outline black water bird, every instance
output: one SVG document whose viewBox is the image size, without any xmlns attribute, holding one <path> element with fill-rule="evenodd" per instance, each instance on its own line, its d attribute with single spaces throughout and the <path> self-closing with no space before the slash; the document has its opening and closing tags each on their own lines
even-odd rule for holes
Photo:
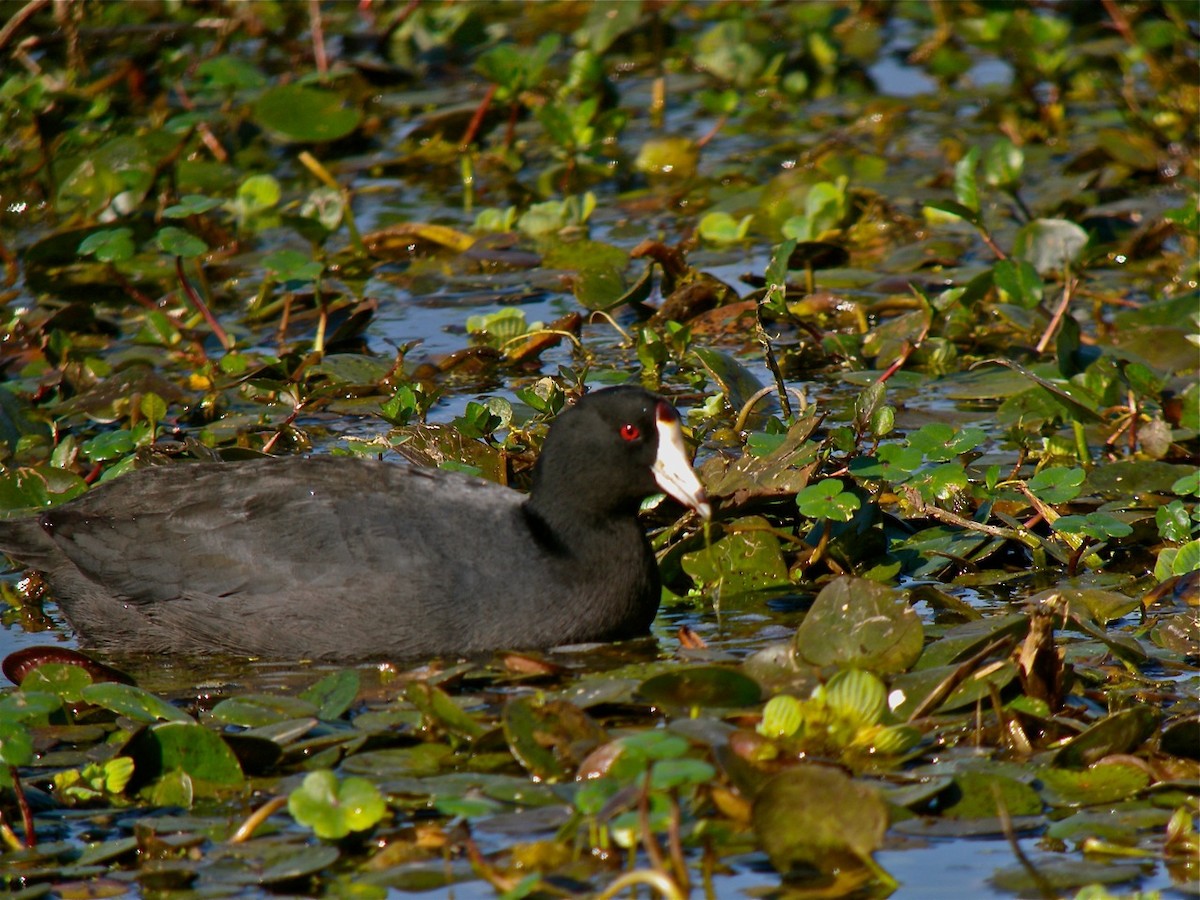
<svg viewBox="0 0 1200 900">
<path fill-rule="evenodd" d="M 597 390 L 560 414 L 546 436 L 529 495 L 454 472 L 348 458 L 300 457 L 159 466 L 136 470 L 40 515 L 0 522 L 0 551 L 45 574 L 55 597 L 85 646 L 138 653 L 221 653 L 281 659 L 416 658 L 622 639 L 646 633 L 658 609 L 661 589 L 656 563 L 637 516 L 641 500 L 662 490 L 707 519 L 711 508 L 686 456 L 678 414 L 670 404 L 638 387 Z"/>
</svg>

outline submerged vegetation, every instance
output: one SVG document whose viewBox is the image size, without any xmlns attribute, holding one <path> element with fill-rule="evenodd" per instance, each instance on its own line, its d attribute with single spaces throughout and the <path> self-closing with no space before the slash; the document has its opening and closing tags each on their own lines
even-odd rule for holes
<svg viewBox="0 0 1200 900">
<path fill-rule="evenodd" d="M 615 895 L 639 884 L 670 897 L 779 889 L 791 896 L 924 896 L 903 859 L 952 845 L 967 895 L 1110 897 L 1197 883 L 1200 776 L 1200 216 L 1197 191 L 1200 60 L 1194 7 L 1177 3 L 800 2 L 40 3 L 0 2 L 0 161 L 3 348 L 0 352 L 0 509 L 15 515 L 68 499 L 133 467 L 268 453 L 377 454 L 523 485 L 550 419 L 587 386 L 637 380 L 681 407 L 717 517 L 709 528 L 647 508 L 666 588 L 654 639 L 594 649 L 340 669 L 197 660 L 109 659 L 135 678 L 68 651 L 52 597 L 18 571 L 3 580 L 7 689 L 0 697 L 0 882 L 26 896 L 70 892 L 383 894 L 475 881 L 505 896 Z M 969 863 L 973 838 L 1008 841 L 1008 861 Z"/>
</svg>

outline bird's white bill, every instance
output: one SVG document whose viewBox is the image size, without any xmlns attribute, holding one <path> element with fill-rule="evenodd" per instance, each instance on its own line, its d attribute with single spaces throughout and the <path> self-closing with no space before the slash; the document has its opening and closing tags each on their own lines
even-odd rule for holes
<svg viewBox="0 0 1200 900">
<path fill-rule="evenodd" d="M 692 467 L 685 447 L 683 435 L 677 414 L 667 406 L 665 414 L 661 408 L 656 418 L 658 437 L 658 448 L 652 470 L 657 483 L 666 493 L 684 505 L 694 510 L 704 519 L 710 519 L 712 512 L 704 490 Z"/>
</svg>

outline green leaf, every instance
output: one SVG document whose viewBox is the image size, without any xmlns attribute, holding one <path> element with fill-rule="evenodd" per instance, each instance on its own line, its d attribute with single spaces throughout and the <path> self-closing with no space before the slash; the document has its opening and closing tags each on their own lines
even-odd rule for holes
<svg viewBox="0 0 1200 900">
<path fill-rule="evenodd" d="M 1014 190 L 1019 184 L 1023 170 L 1024 158 L 1022 150 L 1005 137 L 990 146 L 984 157 L 983 164 L 983 176 L 986 183 L 990 186 L 1004 190 Z"/>
<path fill-rule="evenodd" d="M 843 868 L 871 865 L 871 854 L 881 846 L 888 821 L 886 804 L 876 789 L 853 781 L 838 769 L 817 765 L 802 765 L 785 770 L 764 783 L 755 797 L 752 810 L 752 823 L 760 843 L 776 869 L 785 876 L 797 867 L 810 866 L 828 874 Z"/>
<path fill-rule="evenodd" d="M 82 699 L 82 690 L 93 682 L 92 676 L 81 666 L 62 663 L 45 663 L 30 671 L 21 681 L 22 691 L 42 691 L 54 694 L 67 703 L 75 703 Z"/>
<path fill-rule="evenodd" d="M 859 728 L 877 724 L 886 707 L 886 687 L 880 679 L 868 672 L 855 669 L 845 669 L 837 673 L 820 689 L 819 694 L 829 708 L 847 718 Z"/>
<path fill-rule="evenodd" d="M 32 737 L 26 725 L 16 720 L 5 717 L 0 717 L 0 763 L 9 766 L 28 766 L 34 758 Z"/>
<path fill-rule="evenodd" d="M 201 60 L 196 66 L 195 71 L 198 76 L 204 79 L 210 87 L 232 90 L 244 90 L 264 87 L 268 82 L 266 76 L 252 62 L 239 56 L 228 54 L 223 54 L 218 56 Z"/>
<path fill-rule="evenodd" d="M 926 209 L 931 209 L 961 219 L 977 227 L 981 225 L 981 218 L 978 212 L 956 201 L 946 200 L 927 201 L 924 205 Z"/>
<path fill-rule="evenodd" d="M 795 499 L 800 513 L 808 518 L 815 519 L 845 522 L 849 521 L 861 504 L 858 497 L 844 489 L 842 482 L 837 479 L 824 479 L 819 482 L 808 486 L 798 493 Z"/>
<path fill-rule="evenodd" d="M 954 819 L 993 818 L 1005 814 L 1013 817 L 1038 814 L 1042 811 L 1043 803 L 1035 790 L 1027 784 L 1006 776 L 989 772 L 968 771 L 957 773 L 954 777 L 955 790 L 951 791 L 946 803 L 941 811 L 943 816 Z"/>
<path fill-rule="evenodd" d="M 272 252 L 263 257 L 262 262 L 263 267 L 274 275 L 280 282 L 311 282 L 320 277 L 324 269 L 323 264 L 313 259 L 308 255 L 294 250 L 285 249 Z"/>
<path fill-rule="evenodd" d="M 1193 540 L 1179 548 L 1172 558 L 1170 563 L 1172 575 L 1184 575 L 1200 569 L 1200 540 Z"/>
<path fill-rule="evenodd" d="M 191 717 L 181 710 L 143 689 L 134 686 L 110 682 L 88 685 L 81 690 L 82 699 L 91 704 L 105 708 L 138 722 L 172 721 L 191 722 Z"/>
<path fill-rule="evenodd" d="M 661 760 L 654 763 L 650 771 L 650 791 L 662 791 L 704 784 L 712 781 L 716 775 L 716 770 L 711 764 L 699 759 L 686 757 L 678 759 Z"/>
<path fill-rule="evenodd" d="M 1142 769 L 1125 763 L 1098 763 L 1085 769 L 1075 770 L 1056 768 L 1044 768 L 1038 771 L 1038 779 L 1041 783 L 1041 793 L 1050 805 L 1058 807 L 1077 807 L 1116 803 L 1136 795 L 1149 785 L 1150 775 Z"/>
<path fill-rule="evenodd" d="M 232 751 L 219 734 L 192 721 L 171 721 L 160 723 L 137 733 L 126 746 L 124 752 L 134 760 L 136 785 L 133 790 L 140 790 L 143 784 L 177 772 L 185 773 L 191 781 L 193 793 L 207 786 L 228 786 L 240 784 L 245 780 L 241 768 Z"/>
<path fill-rule="evenodd" d="M 190 194 L 181 197 L 178 203 L 168 207 L 164 210 L 163 217 L 175 219 L 184 218 L 195 215 L 201 215 L 218 208 L 222 206 L 224 201 L 217 198 L 213 198 L 201 195 Z"/>
<path fill-rule="evenodd" d="M 1080 494 L 1086 475 L 1084 470 L 1078 468 L 1052 467 L 1042 470 L 1026 482 L 1028 489 L 1043 502 L 1053 505 L 1069 502 Z"/>
<path fill-rule="evenodd" d="M 318 837 L 327 840 L 341 839 L 353 831 L 365 831 L 378 823 L 386 812 L 386 804 L 375 785 L 362 777 L 350 777 L 339 783 L 336 775 L 331 770 L 318 770 L 308 774 L 300 786 L 288 796 L 288 810 L 297 822 L 311 828 Z"/>
<path fill-rule="evenodd" d="M 257 124 L 278 140 L 308 143 L 334 141 L 346 136 L 355 130 L 362 120 L 361 110 L 346 107 L 343 97 L 334 92 L 291 84 L 271 88 L 264 92 L 252 108 L 252 117 Z"/>
<path fill-rule="evenodd" d="M 753 220 L 753 215 L 748 215 L 739 220 L 728 213 L 721 211 L 707 213 L 701 218 L 698 228 L 700 236 L 707 241 L 721 244 L 734 243 L 745 239 L 746 235 Z"/>
<path fill-rule="evenodd" d="M 1056 532 L 1071 534 L 1085 534 L 1100 542 L 1110 538 L 1128 536 L 1133 530 L 1129 524 L 1106 513 L 1092 512 L 1085 515 L 1071 515 L 1059 517 L 1050 525 Z"/>
<path fill-rule="evenodd" d="M 1171 487 L 1171 492 L 1181 496 L 1189 495 L 1200 496 L 1200 469 L 1197 470 L 1176 480 Z"/>
<path fill-rule="evenodd" d="M 1041 303 L 1044 295 L 1044 284 L 1035 267 L 1028 261 L 1023 259 L 1017 260 L 1010 259 L 998 261 L 993 267 L 993 279 L 996 287 L 1006 295 L 1005 300 L 1027 309 L 1033 309 Z"/>
<path fill-rule="evenodd" d="M 978 214 L 980 207 L 979 202 L 976 171 L 980 154 L 978 146 L 972 146 L 968 151 L 955 165 L 954 184 L 955 200 L 970 214 Z M 973 222 L 972 215 L 966 215 L 961 217 Z"/>
<path fill-rule="evenodd" d="M 680 562 L 685 573 L 700 585 L 720 585 L 722 591 L 735 594 L 789 583 L 788 569 L 781 550 L 778 537 L 771 533 L 769 524 L 761 517 L 745 517 L 726 524 L 726 533 L 711 544 L 683 554 Z"/>
<path fill-rule="evenodd" d="M 637 689 L 638 697 L 654 704 L 682 708 L 735 708 L 756 704 L 761 698 L 762 689 L 755 680 L 737 670 L 714 666 L 701 666 L 668 671 L 645 680 Z"/>
<path fill-rule="evenodd" d="M 38 724 L 47 724 L 51 715 L 60 712 L 63 707 L 62 699 L 55 693 L 27 691 L 22 689 L 0 699 L 0 720 L 27 722 Z"/>
<path fill-rule="evenodd" d="M 0 474 L 0 510 L 6 511 L 25 510 L 50 506 L 83 494 L 87 489 L 86 481 L 73 472 L 52 466 L 45 466 L 34 469 L 16 468 Z"/>
<path fill-rule="evenodd" d="M 133 434 L 127 428 L 113 431 L 103 432 L 81 444 L 80 451 L 84 457 L 95 462 L 103 462 L 122 458 L 133 451 L 136 446 Z"/>
<path fill-rule="evenodd" d="M 757 732 L 768 738 L 786 738 L 795 734 L 801 725 L 803 718 L 803 709 L 799 700 L 791 695 L 781 694 L 771 698 L 764 707 L 761 721 L 757 727 Z"/>
<path fill-rule="evenodd" d="M 131 229 L 125 227 L 94 232 L 80 243 L 78 251 L 81 255 L 90 255 L 103 262 L 122 262 L 132 259 L 135 252 Z"/>
<path fill-rule="evenodd" d="M 186 259 L 196 258 L 207 252 L 209 248 L 205 242 L 182 229 L 172 226 L 168 226 L 159 230 L 155 237 L 155 245 L 165 253 Z"/>
<path fill-rule="evenodd" d="M 924 633 L 920 618 L 899 591 L 865 579 L 843 576 L 833 580 L 821 590 L 795 635 L 796 654 L 803 660 L 815 666 L 835 665 L 846 668 L 858 668 L 882 675 L 906 670 L 919 657 L 924 641 Z"/>
<path fill-rule="evenodd" d="M 361 677 L 356 669 L 343 669 L 326 676 L 300 694 L 300 699 L 318 705 L 317 717 L 324 721 L 331 721 L 341 718 L 354 702 L 357 697 L 361 682 Z"/>
<path fill-rule="evenodd" d="M 859 456 L 850 460 L 848 471 L 857 478 L 880 479 L 895 485 L 903 482 L 923 464 L 924 456 L 920 450 L 898 444 L 884 444 L 877 448 L 874 456 Z"/>
<path fill-rule="evenodd" d="M 928 423 L 909 436 L 908 441 L 910 447 L 922 453 L 928 461 L 943 462 L 951 460 L 974 449 L 986 440 L 987 436 L 982 429 L 971 426 L 964 428 L 951 426 L 945 423 Z"/>
<path fill-rule="evenodd" d="M 242 182 L 237 191 L 237 209 L 242 216 L 250 216 L 262 213 L 277 206 L 282 196 L 282 189 L 277 179 L 268 174 L 251 175 Z"/>
<path fill-rule="evenodd" d="M 217 722 L 251 728 L 315 716 L 317 711 L 315 704 L 300 698 L 262 694 L 243 694 L 222 700 L 213 707 L 212 716 Z"/>
<path fill-rule="evenodd" d="M 1156 732 L 1163 715 L 1153 706 L 1137 705 L 1108 715 L 1072 739 L 1056 751 L 1053 757 L 1053 763 L 1058 766 L 1080 768 L 1088 766 L 1109 755 L 1129 753 L 1135 750 Z"/>
<path fill-rule="evenodd" d="M 945 463 L 923 472 L 909 482 L 920 492 L 922 497 L 929 501 L 948 501 L 967 489 L 969 483 L 964 469 L 960 463 Z"/>
</svg>

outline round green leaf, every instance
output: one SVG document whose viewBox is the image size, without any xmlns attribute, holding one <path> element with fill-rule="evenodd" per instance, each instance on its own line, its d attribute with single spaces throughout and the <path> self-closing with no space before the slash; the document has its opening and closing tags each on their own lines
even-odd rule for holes
<svg viewBox="0 0 1200 900">
<path fill-rule="evenodd" d="M 237 192 L 237 209 L 240 214 L 246 216 L 259 214 L 275 207 L 281 199 L 282 189 L 277 179 L 267 173 L 249 176 L 240 185 Z"/>
<path fill-rule="evenodd" d="M 845 490 L 839 479 L 824 479 L 819 482 L 808 486 L 797 494 L 796 503 L 801 514 L 809 518 L 845 522 L 850 520 L 861 504 L 857 496 Z"/>
<path fill-rule="evenodd" d="M 747 706 L 758 703 L 761 697 L 761 688 L 755 680 L 733 669 L 711 666 L 688 668 L 666 672 L 643 681 L 636 692 L 642 699 L 656 705 L 672 707 L 724 707 L 728 708 Z"/>
<path fill-rule="evenodd" d="M 869 864 L 871 854 L 881 846 L 888 821 L 886 804 L 877 790 L 852 780 L 838 769 L 813 765 L 801 765 L 778 774 L 764 784 L 755 798 L 752 811 L 752 823 L 760 842 L 776 869 L 785 875 L 800 864 L 828 872 L 840 867 Z"/>
<path fill-rule="evenodd" d="M 81 255 L 90 255 L 103 262 L 120 262 L 130 260 L 134 255 L 135 250 L 132 238 L 132 230 L 128 228 L 118 228 L 94 232 L 80 243 L 78 250 Z"/>
<path fill-rule="evenodd" d="M 195 258 L 207 252 L 209 248 L 205 242 L 182 229 L 172 226 L 168 226 L 159 230 L 155 237 L 155 244 L 165 253 L 187 259 Z"/>
<path fill-rule="evenodd" d="M 289 795 L 288 810 L 296 821 L 311 828 L 318 837 L 325 839 L 339 839 L 354 831 L 364 831 L 379 823 L 386 811 L 386 804 L 375 785 L 362 777 L 350 777 L 339 783 L 336 775 L 331 770 L 318 770 L 308 774 L 301 785 Z"/>
<path fill-rule="evenodd" d="M 10 718 L 0 718 L 0 763 L 10 766 L 22 766 L 29 765 L 34 759 L 32 737 L 27 727 L 22 723 Z"/>
<path fill-rule="evenodd" d="M 925 639 L 920 619 L 901 593 L 892 588 L 864 579 L 839 576 L 823 588 L 795 634 L 795 648 L 801 659 L 818 666 L 836 665 L 847 668 L 857 668 L 883 675 L 907 670 L 920 655 Z"/>
<path fill-rule="evenodd" d="M 82 699 L 82 690 L 92 683 L 92 677 L 83 667 L 66 663 L 46 663 L 30 671 L 21 681 L 22 690 L 45 691 L 56 695 L 66 702 L 73 703 Z"/>
<path fill-rule="evenodd" d="M 1137 794 L 1149 784 L 1149 774 L 1141 768 L 1123 763 L 1099 763 L 1086 769 L 1078 770 L 1049 768 L 1039 771 L 1038 778 L 1042 786 L 1042 795 L 1050 805 L 1058 807 L 1076 807 L 1115 803 Z"/>
<path fill-rule="evenodd" d="M 271 88 L 263 93 L 253 107 L 252 114 L 254 122 L 277 139 L 293 142 L 320 142 L 336 140 L 346 136 L 357 128 L 362 118 L 361 110 L 345 107 L 343 97 L 333 92 L 292 84 Z"/>
</svg>

